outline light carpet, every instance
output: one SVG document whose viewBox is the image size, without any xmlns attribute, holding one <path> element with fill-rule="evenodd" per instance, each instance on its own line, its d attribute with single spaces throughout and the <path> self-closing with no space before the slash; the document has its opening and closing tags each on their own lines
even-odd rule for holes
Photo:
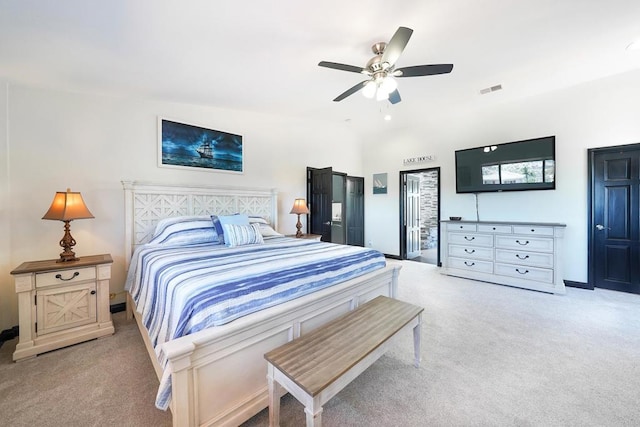
<svg viewBox="0 0 640 427">
<path fill-rule="evenodd" d="M 399 298 L 424 307 L 422 334 L 422 366 L 413 368 L 413 341 L 410 333 L 398 337 L 390 351 L 324 406 L 324 426 L 640 426 L 640 296 L 598 289 L 594 291 L 569 288 L 566 295 L 559 296 L 445 276 L 433 265 L 404 261 L 400 275 Z M 16 339 L 0 347 L 0 425 L 15 426 L 171 426 L 170 414 L 156 409 L 153 405 L 158 383 L 135 323 L 126 320 L 122 312 L 114 315 L 116 335 L 55 351 L 19 363 L 10 362 Z M 282 398 L 281 426 L 301 426 L 305 424 L 303 408 L 293 397 Z M 247 427 L 268 426 L 268 411 L 264 410 L 243 425 Z"/>
</svg>

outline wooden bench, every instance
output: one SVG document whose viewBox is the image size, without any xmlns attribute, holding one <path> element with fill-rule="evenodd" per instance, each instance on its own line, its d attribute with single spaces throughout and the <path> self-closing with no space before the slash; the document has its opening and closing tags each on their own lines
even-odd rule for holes
<svg viewBox="0 0 640 427">
<path fill-rule="evenodd" d="M 421 314 L 424 308 L 383 296 L 379 296 L 354 310 L 309 333 L 265 354 L 268 363 L 269 407 L 270 426 L 279 426 L 280 397 L 283 393 L 280 386 L 290 393 L 305 406 L 306 420 L 307 426 L 321 426 L 322 405 L 334 396 L 386 352 L 390 344 L 389 339 L 401 331 L 412 328 L 414 341 L 414 365 L 419 368 L 420 358 L 420 336 Z"/>
</svg>

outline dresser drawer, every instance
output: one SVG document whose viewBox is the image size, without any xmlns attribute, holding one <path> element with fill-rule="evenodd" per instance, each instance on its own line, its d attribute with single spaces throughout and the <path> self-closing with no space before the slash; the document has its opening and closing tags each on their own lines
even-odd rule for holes
<svg viewBox="0 0 640 427">
<path fill-rule="evenodd" d="M 513 233 L 516 234 L 529 235 L 552 236 L 554 235 L 554 231 L 553 227 L 537 226 L 519 226 L 513 225 Z"/>
<path fill-rule="evenodd" d="M 59 270 L 51 272 L 37 273 L 35 277 L 36 288 L 40 288 L 50 286 L 76 283 L 89 280 L 96 280 L 96 267 L 85 267 L 81 268 L 63 270 Z"/>
<path fill-rule="evenodd" d="M 554 248 L 554 242 L 553 238 L 539 238 L 527 236 L 504 236 L 498 235 L 496 238 L 496 248 L 510 249 L 532 251 L 536 251 L 553 252 Z"/>
<path fill-rule="evenodd" d="M 495 274 L 497 275 L 508 276 L 516 278 L 540 282 L 548 283 L 550 284 L 554 282 L 553 271 L 552 269 L 546 269 L 529 266 L 504 264 L 500 263 L 495 263 Z"/>
<path fill-rule="evenodd" d="M 471 271 L 475 271 L 485 273 L 493 273 L 493 262 L 487 261 L 476 260 L 455 258 L 448 258 L 448 267 L 454 269 L 458 269 Z"/>
<path fill-rule="evenodd" d="M 449 233 L 449 243 L 454 244 L 466 246 L 470 245 L 475 246 L 480 246 L 493 247 L 493 235 L 470 233 Z"/>
<path fill-rule="evenodd" d="M 449 222 L 451 223 L 447 223 L 447 230 L 453 231 L 457 230 L 462 231 L 477 231 L 477 225 L 473 223 L 459 223 L 457 222 L 453 223 Z"/>
<path fill-rule="evenodd" d="M 497 262 L 542 267 L 553 268 L 554 257 L 553 253 L 547 252 L 532 252 L 500 249 L 496 249 L 495 254 L 495 261 Z"/>
<path fill-rule="evenodd" d="M 478 231 L 481 232 L 499 233 L 506 234 L 511 234 L 512 232 L 512 226 L 510 225 L 488 224 L 479 224 L 478 227 Z"/>
<path fill-rule="evenodd" d="M 448 249 L 449 255 L 454 257 L 476 259 L 493 260 L 493 249 L 486 247 L 460 246 L 454 245 L 450 245 Z"/>
</svg>

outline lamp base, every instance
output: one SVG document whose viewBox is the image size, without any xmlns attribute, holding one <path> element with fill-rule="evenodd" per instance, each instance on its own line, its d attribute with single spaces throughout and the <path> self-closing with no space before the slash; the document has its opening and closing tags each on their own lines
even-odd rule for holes
<svg viewBox="0 0 640 427">
<path fill-rule="evenodd" d="M 59 242 L 60 246 L 65 250 L 60 254 L 60 258 L 55 262 L 63 262 L 76 261 L 80 259 L 75 256 L 75 254 L 72 250 L 72 247 L 75 246 L 76 242 L 73 238 L 70 233 L 70 221 L 64 221 L 65 225 L 64 227 L 65 233 L 63 237 Z"/>
<path fill-rule="evenodd" d="M 297 221 L 296 225 L 297 231 L 295 236 L 297 237 L 295 238 L 301 238 L 303 235 L 302 230 L 301 232 L 302 224 L 300 220 L 300 214 L 297 214 Z"/>
<path fill-rule="evenodd" d="M 55 262 L 59 263 L 63 262 L 76 261 L 80 259 L 74 255 L 76 254 L 72 251 L 65 251 L 60 254 L 60 258 Z"/>
</svg>

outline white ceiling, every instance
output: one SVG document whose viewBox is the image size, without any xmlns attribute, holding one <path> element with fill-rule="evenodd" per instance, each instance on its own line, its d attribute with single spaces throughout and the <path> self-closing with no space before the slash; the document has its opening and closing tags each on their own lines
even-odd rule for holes
<svg viewBox="0 0 640 427">
<path fill-rule="evenodd" d="M 408 0 L 400 1 L 328 0 L 313 3 L 296 0 L 260 1 L 170 0 L 0 0 L 0 78 L 22 83 L 76 91 L 110 93 L 342 122 L 346 121 L 358 131 L 393 126 L 409 126 L 429 114 L 525 97 L 640 68 L 640 50 L 626 51 L 625 47 L 640 36 L 640 0 Z M 320 60 L 363 66 L 372 55 L 370 48 L 376 41 L 388 41 L 399 26 L 410 27 L 415 31 L 396 67 L 447 62 L 455 64 L 451 74 L 398 79 L 402 102 L 396 105 L 367 99 L 358 93 L 336 104 L 332 99 L 364 78 L 358 74 L 318 67 Z M 480 89 L 502 83 L 504 90 L 479 96 Z M 392 122 L 383 122 L 381 112 L 393 114 Z"/>
</svg>

